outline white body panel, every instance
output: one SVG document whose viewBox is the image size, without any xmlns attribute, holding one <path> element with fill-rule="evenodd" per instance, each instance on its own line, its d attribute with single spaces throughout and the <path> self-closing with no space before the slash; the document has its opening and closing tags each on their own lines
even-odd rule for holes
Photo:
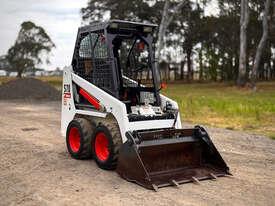
<svg viewBox="0 0 275 206">
<path fill-rule="evenodd" d="M 73 99 L 72 85 L 72 81 L 71 76 L 72 71 L 71 67 L 66 67 L 65 69 L 64 67 L 63 77 L 62 96 L 62 101 L 61 120 L 61 134 L 64 136 L 66 136 L 66 131 L 69 124 L 72 119 L 74 118 L 76 111 Z M 65 91 L 65 85 L 69 85 L 70 91 Z M 69 96 L 65 96 L 66 94 L 69 95 L 70 93 L 70 98 Z"/>
<path fill-rule="evenodd" d="M 129 127 L 128 131 L 138 130 L 151 129 L 170 128 L 173 126 L 174 120 L 172 119 L 169 120 L 155 120 L 139 121 L 131 122 L 129 123 Z"/>
<path fill-rule="evenodd" d="M 66 132 L 68 125 L 74 118 L 75 114 L 80 114 L 105 118 L 108 114 L 112 114 L 118 123 L 122 138 L 123 144 L 127 139 L 125 133 L 128 131 L 147 129 L 171 128 L 174 123 L 174 119 L 164 120 L 153 120 L 141 121 L 129 122 L 126 108 L 125 104 L 101 89 L 82 78 L 75 74 L 73 72 L 71 67 L 64 68 L 63 78 L 62 103 L 61 132 L 63 136 L 66 136 Z M 74 103 L 73 97 L 72 86 L 72 82 L 73 82 L 89 93 L 91 95 L 95 97 L 105 109 L 105 112 L 92 111 L 82 110 L 76 110 Z M 168 100 L 172 104 L 173 108 L 178 109 L 178 104 L 174 101 L 170 99 L 163 95 L 161 95 L 161 103 L 163 108 Z M 174 128 L 181 128 L 180 116 L 178 113 L 178 117 Z M 68 94 L 68 89 L 68 84 L 70 88 L 69 95 Z"/>
</svg>

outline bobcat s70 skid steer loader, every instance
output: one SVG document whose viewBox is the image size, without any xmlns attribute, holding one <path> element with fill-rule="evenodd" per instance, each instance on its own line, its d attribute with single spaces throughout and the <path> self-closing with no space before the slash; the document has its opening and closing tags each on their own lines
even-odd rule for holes
<svg viewBox="0 0 275 206">
<path fill-rule="evenodd" d="M 71 67 L 65 68 L 63 78 L 61 132 L 66 138 L 67 148 L 72 157 L 79 159 L 93 157 L 99 167 L 105 169 L 115 169 L 120 176 L 128 181 L 132 181 L 147 188 L 156 190 L 161 187 L 172 185 L 177 186 L 181 183 L 190 182 L 198 182 L 205 179 L 215 179 L 220 176 L 230 175 L 229 169 L 214 145 L 204 128 L 198 126 L 188 129 L 182 129 L 179 111 L 177 103 L 165 96 L 160 94 L 161 87 L 159 70 L 155 65 L 153 50 L 153 35 L 156 25 L 116 20 L 112 20 L 108 22 L 93 24 L 79 28 L 74 51 Z"/>
</svg>

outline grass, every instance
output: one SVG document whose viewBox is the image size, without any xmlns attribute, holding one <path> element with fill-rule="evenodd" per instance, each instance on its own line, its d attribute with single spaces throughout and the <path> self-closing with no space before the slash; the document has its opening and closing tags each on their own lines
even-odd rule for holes
<svg viewBox="0 0 275 206">
<path fill-rule="evenodd" d="M 163 90 L 162 93 L 170 97 L 178 102 L 180 108 L 182 120 L 190 123 L 207 125 L 235 130 L 243 130 L 266 135 L 275 140 L 275 82 L 264 82 L 258 84 L 258 91 L 254 92 L 248 89 L 239 89 L 235 87 L 220 83 L 194 84 L 169 84 L 167 89 Z M 49 83 L 60 90 L 62 83 L 62 77 L 37 77 L 41 80 Z M 0 84 L 10 80 L 13 78 L 0 77 Z"/>
<path fill-rule="evenodd" d="M 236 130 L 244 130 L 267 135 L 274 139 L 275 139 L 275 83 L 258 83 L 258 92 L 254 92 L 248 89 L 239 89 L 233 86 L 229 86 L 224 84 L 212 83 L 207 84 L 170 84 L 166 90 L 162 92 L 177 101 L 181 111 L 181 117 L 183 121 L 187 121 L 196 124 L 202 124 Z"/>
<path fill-rule="evenodd" d="M 0 85 L 5 83 L 16 78 L 12 77 L 0 77 Z"/>
</svg>

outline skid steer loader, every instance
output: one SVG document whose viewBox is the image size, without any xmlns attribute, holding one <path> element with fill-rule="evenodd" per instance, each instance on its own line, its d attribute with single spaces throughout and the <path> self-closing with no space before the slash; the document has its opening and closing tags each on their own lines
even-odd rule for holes
<svg viewBox="0 0 275 206">
<path fill-rule="evenodd" d="M 199 126 L 188 129 L 182 129 L 178 105 L 176 102 L 160 94 L 161 87 L 160 74 L 156 66 L 153 51 L 153 35 L 156 25 L 116 20 L 93 24 L 79 28 L 71 66 L 64 69 L 63 81 L 61 129 L 62 135 L 66 137 L 67 148 L 72 157 L 78 159 L 93 157 L 99 167 L 106 170 L 115 169 L 122 178 L 136 183 L 147 188 L 156 190 L 161 187 L 172 185 L 177 186 L 181 183 L 190 182 L 198 182 L 205 179 L 215 179 L 220 176 L 231 175 L 228 167 L 212 142 L 205 129 Z"/>
</svg>

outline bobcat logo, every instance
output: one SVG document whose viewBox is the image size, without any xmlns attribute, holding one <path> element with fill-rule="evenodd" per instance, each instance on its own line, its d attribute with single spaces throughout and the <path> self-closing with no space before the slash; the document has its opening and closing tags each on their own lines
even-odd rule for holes
<svg viewBox="0 0 275 206">
<path fill-rule="evenodd" d="M 64 84 L 64 93 L 70 93 L 70 85 L 68 84 Z"/>
<path fill-rule="evenodd" d="M 64 105 L 67 105 L 67 99 L 71 98 L 70 85 L 68 84 L 64 84 Z"/>
</svg>

